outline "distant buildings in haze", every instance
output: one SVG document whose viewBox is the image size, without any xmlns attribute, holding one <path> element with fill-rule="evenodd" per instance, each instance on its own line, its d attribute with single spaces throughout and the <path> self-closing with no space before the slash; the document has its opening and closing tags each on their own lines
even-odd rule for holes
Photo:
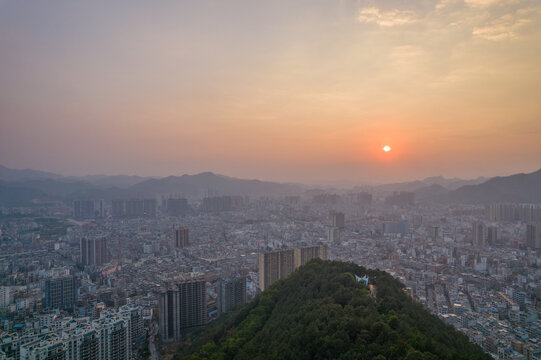
<svg viewBox="0 0 541 360">
<path fill-rule="evenodd" d="M 211 213 L 216 213 L 224 211 L 229 211 L 240 210 L 244 206 L 247 201 L 245 197 L 239 196 L 221 196 L 217 197 L 207 197 L 203 198 L 201 205 L 201 211 Z"/>
<path fill-rule="evenodd" d="M 487 216 L 490 221 L 519 221 L 527 223 L 530 222 L 541 222 L 541 205 L 535 204 L 493 204 L 486 207 Z"/>
<path fill-rule="evenodd" d="M 536 250 L 540 250 L 541 248 L 541 223 L 529 223 L 531 224 L 527 224 L 526 233 L 526 244 L 529 249 Z"/>
<path fill-rule="evenodd" d="M 484 223 L 480 221 L 477 221 L 472 224 L 472 245 L 479 247 L 481 247 L 485 246 L 486 242 L 487 234 L 487 229 Z"/>
<path fill-rule="evenodd" d="M 82 238 L 80 240 L 80 261 L 83 266 L 101 265 L 108 262 L 107 239 L 103 237 L 101 238 L 90 238 L 92 239 Z"/>
<path fill-rule="evenodd" d="M 405 206 L 409 206 L 414 205 L 415 199 L 415 195 L 413 192 L 401 191 L 399 192 L 395 192 L 391 195 L 387 196 L 385 200 L 386 204 L 390 205 Z"/>
<path fill-rule="evenodd" d="M 156 214 L 157 201 L 154 199 L 117 199 L 112 201 L 112 217 L 154 217 Z"/>
<path fill-rule="evenodd" d="M 88 200 L 78 199 L 73 201 L 72 206 L 72 214 L 74 218 L 84 219 L 91 218 L 104 217 L 105 213 L 104 200 Z"/>
<path fill-rule="evenodd" d="M 345 227 L 345 217 L 344 213 L 340 212 L 334 212 L 336 213 L 332 213 L 331 216 L 332 227 L 340 228 L 341 229 Z"/>
<path fill-rule="evenodd" d="M 186 247 L 190 245 L 189 238 L 189 229 L 185 227 L 179 227 L 175 229 L 174 234 L 174 247 L 177 248 L 182 248 Z"/>
</svg>

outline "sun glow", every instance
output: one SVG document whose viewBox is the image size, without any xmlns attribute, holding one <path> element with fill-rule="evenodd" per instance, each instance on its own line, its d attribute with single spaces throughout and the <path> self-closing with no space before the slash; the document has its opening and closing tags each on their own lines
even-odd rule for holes
<svg viewBox="0 0 541 360">
<path fill-rule="evenodd" d="M 391 147 L 387 145 L 382 148 L 384 150 L 382 151 L 389 152 L 391 149 Z"/>
</svg>

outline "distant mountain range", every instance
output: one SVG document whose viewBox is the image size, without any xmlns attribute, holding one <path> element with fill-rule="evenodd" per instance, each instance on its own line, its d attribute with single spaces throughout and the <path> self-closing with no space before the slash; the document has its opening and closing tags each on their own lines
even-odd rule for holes
<svg viewBox="0 0 541 360">
<path fill-rule="evenodd" d="M 28 169 L 24 169 L 20 170 L 16 169 L 11 169 L 4 166 L 0 165 L 0 180 L 7 181 L 35 180 L 50 179 L 58 179 L 63 177 L 57 174 L 46 172 Z"/>
<path fill-rule="evenodd" d="M 468 180 L 456 178 L 448 179 L 441 176 L 435 176 L 433 177 L 428 177 L 423 180 L 418 180 L 409 182 L 393 183 L 380 185 L 376 187 L 378 190 L 385 191 L 416 191 L 423 188 L 432 186 L 437 185 L 444 189 L 450 190 L 454 190 L 466 185 L 476 185 L 485 182 L 489 178 L 481 177 L 474 179 Z"/>
<path fill-rule="evenodd" d="M 185 195 L 198 196 L 202 196 L 207 194 L 226 195 L 281 195 L 297 193 L 304 190 L 304 185 L 281 183 L 241 179 L 219 175 L 209 172 L 204 172 L 196 175 L 171 176 L 164 178 L 147 180 L 134 185 L 129 189 L 135 192 L 142 194 L 166 194 L 177 193 Z"/>
<path fill-rule="evenodd" d="M 27 204 L 34 199 L 67 201 L 77 198 L 102 198 L 108 200 L 116 198 L 165 195 L 172 194 L 190 198 L 212 195 L 272 196 L 281 195 L 300 194 L 310 189 L 304 185 L 241 179 L 205 172 L 194 175 L 171 176 L 160 178 L 119 175 L 115 176 L 93 175 L 78 177 L 60 175 L 52 173 L 28 169 L 20 170 L 10 169 L 0 165 L 0 205 L 9 206 Z M 370 189 L 376 192 L 409 191 L 415 192 L 417 200 L 423 202 L 487 204 L 497 202 L 541 203 L 541 170 L 528 174 L 517 174 L 512 176 L 466 180 L 456 178 L 450 179 L 438 176 L 416 181 L 379 185 Z"/>
<path fill-rule="evenodd" d="M 159 195 L 178 195 L 186 197 L 202 197 L 210 195 L 274 196 L 300 193 L 306 189 L 303 185 L 240 179 L 229 177 L 208 172 L 193 175 L 171 176 L 163 178 L 156 178 L 120 175 L 116 176 L 95 175 L 79 177 L 65 177 L 56 174 L 32 170 L 15 170 L 0 166 L 0 205 L 10 206 L 27 204 L 37 198 L 44 200 L 62 200 L 67 201 L 78 198 L 101 198 L 107 200 L 130 197 L 153 197 Z"/>
<path fill-rule="evenodd" d="M 0 165 L 0 180 L 5 181 L 24 181 L 47 180 L 60 180 L 71 182 L 84 182 L 103 187 L 118 187 L 122 188 L 131 186 L 141 182 L 153 178 L 151 177 L 146 177 L 122 175 L 93 175 L 74 177 L 76 176 L 64 176 L 52 173 L 29 169 L 25 169 L 21 170 L 17 169 L 11 169 L 4 166 Z"/>
<path fill-rule="evenodd" d="M 481 204 L 499 203 L 503 202 L 526 203 L 541 203 L 541 170 L 527 174 L 515 174 L 510 176 L 490 178 L 479 178 L 471 180 L 453 179 L 446 179 L 442 177 L 432 177 L 419 181 L 382 185 L 377 188 L 378 190 L 395 191 L 411 191 L 415 193 L 416 200 L 423 202 Z"/>
<path fill-rule="evenodd" d="M 476 185 L 466 185 L 448 193 L 445 197 L 448 202 L 476 203 L 481 204 L 496 202 L 538 203 L 541 203 L 541 169 L 535 172 L 527 174 L 522 173 L 504 177 L 496 177 Z"/>
</svg>

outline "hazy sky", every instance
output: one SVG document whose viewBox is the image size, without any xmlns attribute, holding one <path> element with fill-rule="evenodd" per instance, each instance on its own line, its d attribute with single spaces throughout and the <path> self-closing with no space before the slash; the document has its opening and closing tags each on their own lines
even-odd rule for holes
<svg viewBox="0 0 541 360">
<path fill-rule="evenodd" d="M 42 1 L 0 0 L 0 164 L 16 168 L 32 168 L 69 175 L 108 174 L 167 175 L 211 171 L 233 176 L 274 180 L 311 181 L 349 180 L 370 181 L 393 181 L 435 175 L 470 177 L 533 171 L 541 167 L 541 2 L 512 0 L 362 1 L 203 1 Z M 386 154 L 380 149 L 386 144 L 393 148 Z"/>
</svg>

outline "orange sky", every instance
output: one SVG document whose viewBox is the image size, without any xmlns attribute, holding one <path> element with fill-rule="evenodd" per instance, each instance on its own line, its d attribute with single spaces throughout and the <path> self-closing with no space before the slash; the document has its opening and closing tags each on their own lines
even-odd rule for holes
<svg viewBox="0 0 541 360">
<path fill-rule="evenodd" d="M 265 3 L 245 1 L 223 2 L 145 2 L 141 1 L 76 3 L 67 0 L 52 3 L 0 2 L 0 164 L 16 168 L 32 168 L 70 175 L 97 173 L 115 174 L 166 175 L 211 171 L 233 176 L 285 181 L 325 182 L 343 180 L 354 182 L 395 181 L 435 175 L 473 177 L 533 171 L 541 167 L 541 6 L 538 1 L 495 0 L 383 1 L 280 1 Z M 388 154 L 380 149 L 386 144 L 393 148 Z"/>
</svg>

